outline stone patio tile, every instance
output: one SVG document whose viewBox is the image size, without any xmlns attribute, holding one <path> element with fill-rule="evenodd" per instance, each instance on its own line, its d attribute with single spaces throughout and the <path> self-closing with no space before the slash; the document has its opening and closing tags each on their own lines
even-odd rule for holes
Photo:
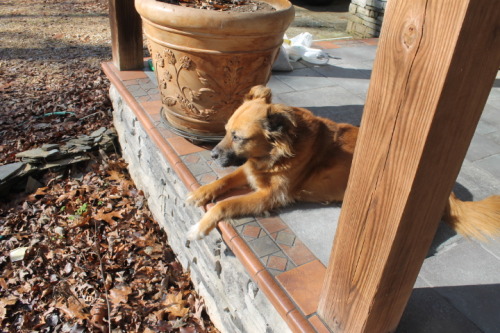
<svg viewBox="0 0 500 333">
<path fill-rule="evenodd" d="M 365 101 L 342 87 L 333 85 L 328 87 L 321 87 L 321 88 L 282 94 L 279 95 L 280 99 L 287 103 L 287 104 L 299 107 L 334 107 L 354 105 L 358 105 L 363 106 Z"/>
<path fill-rule="evenodd" d="M 235 170 L 235 168 L 233 167 L 225 168 L 221 167 L 218 163 L 212 160 L 211 161 L 207 161 L 207 163 L 211 168 L 218 176 L 220 178 L 224 176 L 229 174 Z"/>
<path fill-rule="evenodd" d="M 326 205 L 306 203 L 299 203 L 283 209 L 279 214 L 282 219 L 302 242 L 309 248 L 324 265 L 327 265 L 331 250 L 340 212 L 340 206 L 335 204 L 330 205 Z"/>
<path fill-rule="evenodd" d="M 498 103 L 500 100 L 500 82 L 500 78 L 497 77 L 497 79 L 495 81 L 494 87 L 490 93 L 490 94 L 488 97 L 487 103 L 498 105 Z"/>
<path fill-rule="evenodd" d="M 286 229 L 281 231 L 277 232 L 275 237 L 273 237 L 278 244 L 282 245 L 293 246 L 294 243 L 296 238 L 295 234 L 290 230 Z"/>
<path fill-rule="evenodd" d="M 270 255 L 268 259 L 266 267 L 277 270 L 281 271 L 285 271 L 287 266 L 288 260 L 286 257 L 282 256 Z"/>
<path fill-rule="evenodd" d="M 204 159 L 206 161 L 212 161 L 211 153 L 211 149 L 208 149 L 207 147 L 207 149 L 203 151 L 198 153 L 198 155 Z"/>
<path fill-rule="evenodd" d="M 147 95 L 137 97 L 136 100 L 141 104 L 145 102 L 147 102 L 151 101 L 151 97 L 150 96 L 146 94 Z"/>
<path fill-rule="evenodd" d="M 499 311 L 500 307 L 500 260 L 487 251 L 474 241 L 465 241 L 426 260 L 423 265 L 419 276 L 450 302 L 455 308 L 467 316 L 478 327 L 485 332 L 498 332 L 500 321 Z"/>
<path fill-rule="evenodd" d="M 234 226 L 238 226 L 250 223 L 256 222 L 255 218 L 253 217 L 241 217 L 243 218 L 239 218 L 233 219 L 231 220 L 231 224 Z"/>
<path fill-rule="evenodd" d="M 489 172 L 493 175 L 497 174 L 500 170 L 500 154 L 494 154 L 496 155 L 489 156 L 474 162 L 473 163 L 477 166 Z"/>
<path fill-rule="evenodd" d="M 480 120 L 476 129 L 476 133 L 486 136 L 491 133 L 496 131 L 499 127 L 500 128 L 498 125 L 495 125 L 484 119 L 481 119 L 481 122 Z"/>
<path fill-rule="evenodd" d="M 218 179 L 217 175 L 213 172 L 210 172 L 196 176 L 197 181 L 201 184 L 199 185 L 205 185 L 210 183 Z"/>
<path fill-rule="evenodd" d="M 244 226 L 243 226 L 241 234 L 247 239 L 250 239 L 259 238 L 259 237 L 261 230 L 260 226 L 255 222 L 254 224 L 248 224 Z"/>
<path fill-rule="evenodd" d="M 274 233 L 287 228 L 287 225 L 278 217 L 269 217 L 265 218 L 258 218 L 259 223 L 261 224 L 266 231 L 270 234 Z"/>
<path fill-rule="evenodd" d="M 269 236 L 265 236 L 265 237 L 258 238 L 254 240 L 248 241 L 248 243 L 252 249 L 256 254 L 259 258 L 265 256 L 269 255 L 276 252 L 280 251 L 279 247 L 275 244 L 275 243 Z"/>
<path fill-rule="evenodd" d="M 195 164 L 200 162 L 201 158 L 202 157 L 195 153 L 196 154 L 187 155 L 182 157 L 183 162 L 187 164 Z"/>
<path fill-rule="evenodd" d="M 489 139 L 498 144 L 500 144 L 500 129 L 499 129 L 495 131 L 487 134 L 485 136 Z"/>
<path fill-rule="evenodd" d="M 292 66 L 293 70 L 302 69 L 308 67 L 307 65 L 308 63 L 301 61 L 290 61 L 290 62 Z"/>
<path fill-rule="evenodd" d="M 375 58 L 375 51 L 378 46 L 372 45 L 365 45 L 354 47 L 344 47 L 332 50 L 328 53 L 339 59 L 344 63 L 355 64 L 363 62 L 369 60 L 373 61 Z"/>
<path fill-rule="evenodd" d="M 481 332 L 476 325 L 469 320 L 436 291 L 427 284 L 421 279 L 417 279 L 416 285 L 411 295 L 398 327 L 396 333 L 416 332 L 429 333 L 479 333 Z"/>
<path fill-rule="evenodd" d="M 146 102 L 141 103 L 141 105 L 150 116 L 154 114 L 158 114 L 160 113 L 162 104 L 161 101 L 157 100 L 153 101 L 154 100 Z"/>
<path fill-rule="evenodd" d="M 327 269 L 317 260 L 308 263 L 276 276 L 276 278 L 306 316 L 316 312 L 322 289 L 323 280 Z"/>
<path fill-rule="evenodd" d="M 147 91 L 151 89 L 159 89 L 157 88 L 157 84 L 155 81 L 151 81 L 148 76 L 148 78 L 144 79 L 139 79 L 138 82 L 142 89 L 146 90 Z"/>
<path fill-rule="evenodd" d="M 310 68 L 304 68 L 302 69 L 298 69 L 291 72 L 281 73 L 275 73 L 273 76 L 283 82 L 294 90 L 299 91 L 331 86 L 333 84 L 329 78 L 327 78 L 316 71 Z"/>
<path fill-rule="evenodd" d="M 172 138 L 168 138 L 167 140 L 175 151 L 179 156 L 186 155 L 194 153 L 203 151 L 204 149 L 201 147 L 197 146 L 193 144 L 187 140 L 181 137 L 174 137 Z"/>
<path fill-rule="evenodd" d="M 156 127 L 157 129 L 163 137 L 163 138 L 167 139 L 168 138 L 172 138 L 177 137 L 176 135 L 164 126 L 163 125 L 161 122 L 158 122 Z M 152 118 L 156 117 L 153 114 Z"/>
<path fill-rule="evenodd" d="M 478 128 L 476 131 L 484 135 L 495 131 L 500 129 L 500 103 L 493 105 L 488 103 L 486 104 L 479 122 Z"/>
<path fill-rule="evenodd" d="M 202 158 L 195 153 L 196 154 L 185 155 L 187 156 L 181 156 L 183 161 L 191 172 L 195 177 L 204 174 L 210 173 L 211 169 Z"/>
<path fill-rule="evenodd" d="M 465 160 L 462 165 L 454 190 L 459 198 L 463 200 L 479 200 L 491 195 L 500 194 L 500 178 L 498 175 L 499 170 L 493 175 L 489 172 L 481 168 L 477 165 L 467 160 Z"/>
<path fill-rule="evenodd" d="M 473 162 L 484 158 L 492 155 L 500 153 L 500 146 L 486 137 L 480 134 L 476 133 L 473 138 L 466 156 L 466 159 Z"/>
<path fill-rule="evenodd" d="M 143 96 L 148 96 L 147 92 L 139 85 L 137 84 L 133 85 L 131 85 L 127 86 L 127 88 L 132 95 L 137 98 Z"/>
<path fill-rule="evenodd" d="M 500 260 L 500 235 L 499 237 L 493 238 L 492 238 L 488 241 L 480 244 L 484 249 Z"/>
<path fill-rule="evenodd" d="M 275 75 L 279 75 L 284 73 L 280 72 L 273 72 L 273 74 L 267 84 L 268 87 L 272 89 L 273 97 L 273 103 L 277 103 L 274 100 L 274 96 L 277 96 L 278 94 L 295 91 L 294 90 L 294 89 L 282 81 L 275 77 Z"/>
<path fill-rule="evenodd" d="M 312 261 L 316 259 L 316 257 L 305 245 L 300 239 L 296 239 L 293 246 L 280 245 L 283 250 L 288 257 L 292 260 L 295 265 L 300 266 L 304 264 Z"/>
<path fill-rule="evenodd" d="M 352 68 L 346 65 L 341 63 L 335 65 L 335 60 L 331 60 L 331 64 L 327 65 L 315 67 L 312 69 L 329 78 L 346 79 L 353 79 L 364 80 L 369 81 L 371 74 L 371 66 L 367 69 L 359 69 L 358 67 Z M 343 82 L 339 82 L 340 84 Z"/>
</svg>

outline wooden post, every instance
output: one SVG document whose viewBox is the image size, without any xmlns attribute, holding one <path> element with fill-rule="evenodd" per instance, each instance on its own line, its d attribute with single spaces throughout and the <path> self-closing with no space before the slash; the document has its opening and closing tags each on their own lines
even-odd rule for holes
<svg viewBox="0 0 500 333">
<path fill-rule="evenodd" d="M 134 0 L 109 0 L 109 11 L 111 31 L 112 47 L 112 56 L 114 65 L 120 70 L 131 70 L 140 69 L 144 68 L 142 29 L 142 21 L 134 6 Z"/>
<path fill-rule="evenodd" d="M 434 236 L 447 199 L 455 181 L 500 64 L 500 0 L 422 0 L 402 1 L 390 0 L 387 6 L 349 183 L 341 214 L 318 311 L 334 332 L 366 333 L 391 332 L 396 329 L 423 261 Z"/>
</svg>

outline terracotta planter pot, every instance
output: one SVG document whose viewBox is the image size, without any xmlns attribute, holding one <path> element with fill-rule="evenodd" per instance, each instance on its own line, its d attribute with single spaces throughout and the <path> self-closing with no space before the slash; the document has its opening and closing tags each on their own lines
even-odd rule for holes
<svg viewBox="0 0 500 333">
<path fill-rule="evenodd" d="M 162 117 L 180 134 L 198 140 L 213 140 L 224 135 L 224 126 L 227 120 L 242 101 L 243 97 L 253 85 L 265 84 L 269 80 L 272 64 L 276 57 L 285 31 L 294 18 L 294 8 L 288 0 L 264 0 L 277 9 L 271 12 L 221 12 L 184 7 L 151 0 L 135 0 L 135 6 L 142 18 L 144 31 L 157 76 L 163 104 Z"/>
</svg>

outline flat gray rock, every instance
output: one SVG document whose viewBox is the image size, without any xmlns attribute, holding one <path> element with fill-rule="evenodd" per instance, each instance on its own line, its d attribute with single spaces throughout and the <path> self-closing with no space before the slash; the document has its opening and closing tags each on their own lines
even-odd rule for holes
<svg viewBox="0 0 500 333">
<path fill-rule="evenodd" d="M 6 180 L 15 174 L 24 167 L 25 164 L 22 162 L 16 162 L 9 164 L 0 166 L 0 183 L 4 182 Z"/>
<path fill-rule="evenodd" d="M 48 150 L 48 151 L 41 148 L 37 148 L 29 150 L 16 154 L 16 157 L 23 159 L 29 159 L 33 160 L 40 159 L 44 159 L 55 155 L 59 153 L 59 150 L 57 149 Z"/>
</svg>

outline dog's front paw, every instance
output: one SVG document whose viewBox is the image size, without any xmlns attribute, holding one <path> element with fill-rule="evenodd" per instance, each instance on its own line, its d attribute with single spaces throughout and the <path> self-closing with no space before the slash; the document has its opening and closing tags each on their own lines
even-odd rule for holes
<svg viewBox="0 0 500 333">
<path fill-rule="evenodd" d="M 198 240 L 202 239 L 205 235 L 200 228 L 200 223 L 197 223 L 190 228 L 187 234 L 187 238 L 190 240 Z"/>
<path fill-rule="evenodd" d="M 214 197 L 211 193 L 206 187 L 202 186 L 188 194 L 188 196 L 186 200 L 189 204 L 192 204 L 196 206 L 204 206 L 208 203 L 212 201 L 213 201 Z"/>
</svg>

